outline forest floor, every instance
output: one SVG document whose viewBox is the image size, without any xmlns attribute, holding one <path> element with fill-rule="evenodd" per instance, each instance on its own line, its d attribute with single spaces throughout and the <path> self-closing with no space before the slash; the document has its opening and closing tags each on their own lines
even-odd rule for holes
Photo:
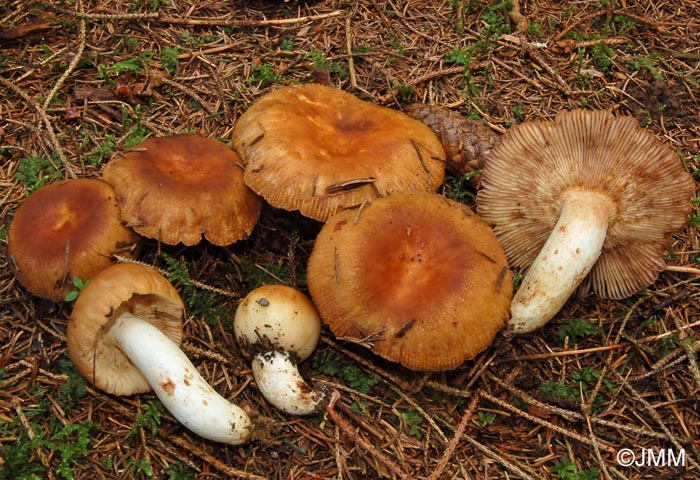
<svg viewBox="0 0 700 480">
<path fill-rule="evenodd" d="M 510 338 L 500 334 L 491 347 L 454 371 L 427 374 L 409 371 L 377 357 L 363 347 L 336 339 L 325 327 L 318 348 L 302 369 L 336 396 L 333 408 L 311 417 L 290 417 L 271 408 L 256 389 L 248 362 L 240 355 L 231 328 L 233 310 L 249 290 L 263 283 L 285 283 L 306 291 L 305 266 L 321 223 L 266 206 L 251 238 L 224 248 L 205 243 L 185 249 L 146 242 L 138 259 L 164 271 L 182 294 L 188 308 L 183 349 L 220 394 L 272 421 L 267 438 L 232 447 L 202 440 L 179 425 L 151 394 L 120 398 L 103 393 L 84 382 L 67 357 L 65 336 L 72 303 L 51 303 L 32 296 L 15 279 L 5 248 L 9 224 L 18 205 L 38 186 L 70 177 L 99 177 L 104 162 L 148 137 L 189 132 L 230 142 L 234 121 L 258 98 L 282 85 L 310 82 L 322 73 L 328 82 L 367 101 L 398 110 L 415 101 L 448 107 L 501 133 L 523 121 L 552 119 L 563 108 L 605 109 L 632 117 L 676 151 L 696 183 L 700 177 L 700 1 L 625 0 L 464 2 L 460 0 L 393 1 L 208 1 L 150 0 L 146 2 L 0 0 L 0 458 L 0 479 L 59 478 L 111 479 L 134 478 L 366 479 L 373 478 L 457 479 L 675 479 L 700 477 L 700 371 L 697 364 L 700 324 L 700 248 L 700 210 L 696 196 L 688 223 L 674 235 L 665 258 L 669 265 L 684 268 L 666 271 L 647 289 L 627 299 L 575 298 L 541 331 Z M 474 207 L 475 191 L 467 180 L 448 175 L 439 193 Z"/>
</svg>

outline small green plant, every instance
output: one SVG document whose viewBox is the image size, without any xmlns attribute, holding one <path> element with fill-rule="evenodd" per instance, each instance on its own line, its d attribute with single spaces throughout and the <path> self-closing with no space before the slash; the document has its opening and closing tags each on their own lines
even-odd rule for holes
<svg viewBox="0 0 700 480">
<path fill-rule="evenodd" d="M 227 326 L 232 326 L 232 319 L 230 314 L 225 308 L 218 295 L 213 291 L 201 289 L 195 286 L 190 279 L 186 263 L 175 258 L 165 253 L 161 253 L 161 258 L 166 262 L 166 276 L 170 282 L 179 284 L 182 288 L 183 292 L 184 302 L 191 314 L 197 316 L 201 316 L 206 323 L 210 325 L 216 325 L 219 319 Z"/>
<path fill-rule="evenodd" d="M 510 33 L 510 29 L 506 13 L 512 10 L 513 5 L 509 0 L 505 0 L 500 2 L 496 2 L 488 5 L 486 9 L 481 15 L 480 19 L 484 22 L 484 26 L 482 33 L 488 38 L 494 41 L 504 34 Z"/>
<path fill-rule="evenodd" d="M 129 440 L 139 434 L 140 430 L 144 428 L 148 429 L 151 436 L 155 436 L 162 422 L 162 416 L 165 410 L 162 404 L 158 401 L 147 401 L 141 406 L 140 411 L 129 435 Z"/>
<path fill-rule="evenodd" d="M 149 458 L 145 458 L 135 459 L 133 458 L 129 460 L 129 470 L 132 478 L 137 478 L 140 476 L 153 477 L 154 473 Z"/>
<path fill-rule="evenodd" d="M 383 64 L 387 67 L 391 65 L 398 58 L 405 56 L 405 47 L 397 35 L 393 35 L 390 44 L 391 48 L 391 52 Z"/>
<path fill-rule="evenodd" d="M 75 478 L 74 470 L 82 465 L 90 451 L 92 441 L 90 436 L 99 430 L 98 424 L 92 422 L 72 423 L 64 425 L 58 422 L 51 424 L 51 428 L 48 432 L 41 426 L 35 423 L 34 418 L 38 415 L 43 415 L 37 411 L 45 409 L 41 408 L 36 410 L 32 409 L 24 409 L 25 414 L 29 420 L 28 425 L 21 425 L 18 419 L 8 423 L 0 421 L 0 434 L 7 439 L 14 439 L 13 443 L 4 443 L 0 449 L 0 456 L 2 460 L 2 468 L 0 468 L 0 480 L 17 480 L 45 478 L 45 469 L 35 452 L 40 451 L 48 452 L 52 460 L 52 472 L 56 478 L 71 479 Z M 45 392 L 37 392 L 36 398 L 42 403 L 47 402 Z M 31 439 L 27 431 L 27 427 L 31 430 Z"/>
<path fill-rule="evenodd" d="M 598 43 L 592 47 L 593 60 L 596 66 L 604 73 L 608 73 L 613 64 L 613 61 L 616 55 L 613 49 L 607 45 L 603 43 Z"/>
<path fill-rule="evenodd" d="M 138 38 L 130 36 L 124 36 L 122 40 L 122 44 L 125 52 L 132 53 L 136 51 L 139 46 L 140 42 Z"/>
<path fill-rule="evenodd" d="M 557 335 L 562 345 L 568 337 L 569 344 L 574 344 L 578 341 L 584 338 L 601 334 L 600 328 L 595 324 L 583 319 L 574 319 L 558 328 Z"/>
<path fill-rule="evenodd" d="M 70 411 L 77 404 L 79 400 L 87 396 L 87 386 L 84 378 L 79 374 L 70 358 L 65 354 L 59 361 L 59 365 L 63 374 L 67 376 L 66 382 L 59 386 L 59 395 L 56 399 L 57 403 L 62 407 L 64 411 Z"/>
<path fill-rule="evenodd" d="M 160 60 L 163 67 L 173 76 L 177 71 L 178 62 L 178 58 L 177 58 L 180 53 L 179 49 L 176 47 L 172 47 L 168 48 L 164 48 L 162 51 Z"/>
<path fill-rule="evenodd" d="M 79 278 L 74 276 L 72 279 L 72 283 L 75 288 L 67 293 L 64 299 L 65 302 L 71 302 L 75 301 L 84 288 L 89 283 L 90 279 L 84 282 Z"/>
<path fill-rule="evenodd" d="M 479 95 L 479 88 L 471 72 L 472 59 L 472 55 L 474 51 L 474 46 L 466 49 L 462 49 L 455 47 L 444 56 L 445 63 L 459 65 L 464 67 L 463 73 L 464 79 L 464 83 L 461 91 L 469 98 L 473 99 Z"/>
<path fill-rule="evenodd" d="M 489 412 L 481 411 L 481 410 L 477 412 L 477 419 L 479 424 L 483 426 L 484 425 L 489 425 L 493 423 L 496 419 L 497 418 L 497 414 L 493 412 Z"/>
<path fill-rule="evenodd" d="M 666 355 L 670 353 L 676 349 L 680 344 L 678 336 L 676 333 L 672 333 L 672 334 L 664 337 L 658 340 L 658 344 L 659 350 L 662 355 Z"/>
<path fill-rule="evenodd" d="M 540 390 L 545 394 L 556 398 L 560 398 L 572 401 L 581 401 L 581 394 L 587 392 L 600 378 L 601 372 L 593 367 L 585 366 L 579 370 L 571 373 L 569 381 L 561 379 L 557 381 L 549 380 L 541 385 Z M 600 412 L 603 406 L 603 398 L 599 393 L 591 404 L 592 411 L 596 413 Z M 614 390 L 614 386 L 607 378 L 603 378 L 603 385 L 609 390 Z"/>
<path fill-rule="evenodd" d="M 700 213 L 693 213 L 688 216 L 688 226 L 696 228 L 700 228 Z M 691 201 L 691 205 L 695 211 L 700 205 L 700 198 L 694 197 Z"/>
<path fill-rule="evenodd" d="M 216 36 L 212 35 L 207 35 L 197 36 L 193 35 L 188 31 L 184 31 L 180 37 L 181 41 L 185 44 L 197 48 L 201 48 L 206 44 L 212 42 L 216 40 Z"/>
<path fill-rule="evenodd" d="M 122 115 L 123 119 L 122 123 L 123 139 L 122 147 L 126 150 L 133 148 L 151 135 L 148 130 L 143 124 L 143 118 L 141 105 L 137 105 L 134 109 L 134 115 L 132 116 L 126 106 L 122 106 Z"/>
<path fill-rule="evenodd" d="M 541 24 L 537 22 L 529 22 L 527 28 L 528 32 L 534 39 L 538 39 L 543 38 L 542 28 L 542 24 Z"/>
<path fill-rule="evenodd" d="M 142 73 L 144 66 L 143 61 L 137 57 L 133 57 L 126 60 L 120 61 L 116 63 L 109 67 L 109 71 L 115 76 L 119 76 L 123 73 L 129 72 L 133 73 L 138 74 Z"/>
<path fill-rule="evenodd" d="M 524 275 L 520 273 L 517 273 L 513 275 L 513 287 L 514 291 L 517 291 L 521 284 L 524 278 Z"/>
<path fill-rule="evenodd" d="M 281 82 L 282 78 L 281 74 L 276 71 L 274 66 L 266 63 L 254 66 L 249 77 L 245 82 L 254 83 L 259 83 L 263 85 L 278 84 Z"/>
<path fill-rule="evenodd" d="M 102 142 L 94 149 L 84 157 L 85 163 L 95 166 L 102 164 L 107 159 L 108 159 L 115 150 L 117 143 L 117 138 L 111 134 L 106 134 Z M 86 145 L 89 140 L 87 136 L 83 136 L 83 145 Z"/>
<path fill-rule="evenodd" d="M 84 459 L 90 453 L 91 439 L 91 434 L 98 430 L 98 424 L 91 422 L 68 424 L 62 427 L 49 441 L 45 442 L 48 450 L 54 453 L 58 453 L 61 460 L 53 472 L 63 479 L 74 479 L 73 470 L 84 463 Z"/>
<path fill-rule="evenodd" d="M 663 80 L 663 76 L 660 71 L 659 67 L 655 64 L 664 57 L 657 53 L 652 53 L 644 56 L 639 55 L 634 56 L 630 62 L 630 66 L 633 70 L 638 71 L 647 70 L 654 80 Z"/>
<path fill-rule="evenodd" d="M 256 263 L 247 258 L 243 257 L 240 263 L 241 274 L 246 280 L 248 286 L 251 290 L 264 284 L 275 283 L 290 284 L 290 273 L 288 261 L 282 257 L 276 261 L 271 261 Z"/>
<path fill-rule="evenodd" d="M 404 81 L 399 83 L 395 83 L 392 85 L 392 89 L 398 92 L 397 98 L 399 102 L 404 103 L 410 103 L 410 99 L 415 96 L 416 92 L 414 88 L 410 86 L 407 82 Z"/>
<path fill-rule="evenodd" d="M 408 434 L 413 437 L 419 440 L 422 438 L 422 427 L 421 429 L 422 417 L 418 413 L 411 411 L 401 412 L 401 418 L 403 422 L 408 428 Z"/>
<path fill-rule="evenodd" d="M 548 380 L 539 388 L 543 393 L 552 397 L 572 400 L 576 400 L 579 395 L 579 390 L 569 385 L 563 380 L 554 381 L 552 380 Z"/>
<path fill-rule="evenodd" d="M 167 480 L 194 480 L 195 476 L 193 472 L 188 470 L 180 463 L 175 463 L 177 464 L 172 464 L 165 468 L 164 471 Z"/>
<path fill-rule="evenodd" d="M 130 74 L 136 76 L 143 74 L 147 64 L 151 62 L 153 56 L 153 52 L 147 51 L 143 51 L 137 56 L 131 57 L 117 62 L 111 65 L 107 65 L 103 63 L 98 64 L 98 73 L 101 79 L 108 85 L 113 87 L 116 85 L 115 78 L 125 74 Z"/>
<path fill-rule="evenodd" d="M 35 479 L 41 478 L 40 474 L 44 472 L 44 468 L 37 457 L 34 453 L 35 446 L 35 442 L 30 440 L 19 428 L 19 435 L 14 442 L 4 443 L 0 448 L 0 457 L 2 461 L 3 468 L 0 469 L 0 480 Z M 3 437 L 7 437 L 6 433 Z"/>
<path fill-rule="evenodd" d="M 292 52 L 294 48 L 294 41 L 291 39 L 283 39 L 280 44 L 280 49 L 283 51 L 288 52 Z"/>
<path fill-rule="evenodd" d="M 561 457 L 561 459 L 553 464 L 551 470 L 554 473 L 562 480 L 598 480 L 600 473 L 597 468 L 579 470 L 575 463 L 566 457 Z"/>
<path fill-rule="evenodd" d="M 326 375 L 336 377 L 347 383 L 348 386 L 361 393 L 369 393 L 372 387 L 379 383 L 379 377 L 375 374 L 371 372 L 367 372 L 353 363 L 348 359 L 344 358 L 338 353 L 332 350 L 324 350 L 314 357 L 312 363 L 312 371 L 316 374 L 320 373 Z"/>
<path fill-rule="evenodd" d="M 339 63 L 330 61 L 322 51 L 313 47 L 304 57 L 306 59 L 311 59 L 314 68 L 328 71 L 330 73 L 335 73 L 343 76 L 347 76 L 348 72 L 345 66 Z"/>
<path fill-rule="evenodd" d="M 52 158 L 53 162 L 41 157 L 36 156 L 22 159 L 15 174 L 15 180 L 24 186 L 28 194 L 46 184 L 61 178 L 62 174 L 60 170 L 61 163 L 58 157 Z"/>
<path fill-rule="evenodd" d="M 471 179 L 481 174 L 483 170 L 476 170 L 466 173 L 460 177 L 456 177 L 452 175 L 446 175 L 442 189 L 445 196 L 450 199 L 459 202 L 467 204 L 471 204 L 475 202 L 475 196 L 474 187 L 469 183 Z"/>
</svg>

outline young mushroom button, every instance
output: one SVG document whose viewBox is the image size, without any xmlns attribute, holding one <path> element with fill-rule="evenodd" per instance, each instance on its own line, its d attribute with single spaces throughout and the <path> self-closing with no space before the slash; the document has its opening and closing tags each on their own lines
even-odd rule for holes
<svg viewBox="0 0 700 480">
<path fill-rule="evenodd" d="M 252 360 L 252 371 L 259 389 L 265 398 L 277 408 L 289 414 L 298 415 L 308 415 L 317 412 L 323 405 L 325 392 L 313 390 L 302 377 L 296 365 L 310 356 L 316 347 L 320 337 L 321 321 L 315 307 L 307 297 L 296 289 L 282 285 L 266 285 L 251 291 L 239 305 L 234 316 L 234 329 L 237 341 L 244 355 Z"/>
<path fill-rule="evenodd" d="M 477 195 L 477 209 L 482 218 L 492 225 L 514 268 L 529 268 L 521 285 L 512 302 L 509 328 L 516 333 L 530 332 L 542 326 L 557 313 L 578 286 L 583 293 L 591 287 L 599 296 L 616 299 L 625 298 L 653 283 L 666 265 L 663 259 L 672 232 L 683 226 L 691 207 L 694 183 L 671 148 L 658 141 L 652 133 L 641 128 L 633 117 L 616 117 L 606 111 L 575 110 L 558 114 L 555 121 L 526 122 L 509 130 L 492 152 L 484 169 L 480 190 Z"/>
<path fill-rule="evenodd" d="M 67 340 L 69 354 L 78 371 L 93 384 L 108 393 L 116 395 L 130 395 L 153 390 L 169 412 L 183 425 L 198 435 L 213 441 L 231 444 L 241 444 L 250 437 L 253 428 L 250 418 L 242 409 L 220 396 L 201 376 L 179 347 L 182 335 L 183 304 L 174 287 L 154 269 L 136 264 L 116 264 L 95 276 L 78 297 L 68 325 Z"/>
</svg>

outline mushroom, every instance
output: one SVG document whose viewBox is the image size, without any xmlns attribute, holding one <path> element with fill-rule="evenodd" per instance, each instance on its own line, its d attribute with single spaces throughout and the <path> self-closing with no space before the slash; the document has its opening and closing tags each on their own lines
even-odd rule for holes
<svg viewBox="0 0 700 480">
<path fill-rule="evenodd" d="M 251 436 L 252 424 L 247 413 L 218 394 L 202 377 L 179 347 L 182 336 L 183 303 L 174 287 L 154 269 L 138 264 L 123 263 L 113 265 L 96 275 L 80 294 L 75 304 L 67 329 L 68 352 L 77 369 L 86 379 L 105 392 L 116 395 L 129 395 L 147 392 L 152 389 L 170 413 L 182 424 L 196 434 L 209 440 L 236 445 L 244 442 Z"/>
<path fill-rule="evenodd" d="M 685 224 L 695 185 L 672 149 L 657 140 L 652 133 L 640 127 L 632 116 L 613 116 L 610 112 L 575 110 L 559 113 L 554 121 L 527 122 L 512 128 L 492 151 L 482 177 L 482 188 L 477 195 L 478 212 L 494 229 L 514 268 L 529 268 L 512 302 L 509 328 L 516 333 L 530 332 L 547 323 L 561 308 L 577 287 L 584 293 L 591 288 L 599 297 L 622 299 L 653 283 L 665 266 L 663 255 L 670 242 L 670 234 Z"/>
<path fill-rule="evenodd" d="M 359 209 L 341 211 L 327 220 L 316 239 L 307 267 L 307 280 L 311 296 L 321 316 L 337 337 L 367 346 L 380 356 L 417 371 L 439 371 L 457 367 L 489 346 L 505 323 L 512 295 L 512 282 L 505 254 L 490 227 L 464 205 L 435 194 L 415 191 L 398 193 L 375 200 Z"/>
<path fill-rule="evenodd" d="M 311 389 L 300 373 L 296 365 L 310 356 L 316 347 L 320 337 L 321 321 L 316 309 L 310 300 L 302 293 L 294 288 L 282 285 L 264 285 L 250 292 L 238 306 L 234 318 L 234 329 L 237 341 L 244 355 L 252 360 L 252 371 L 257 385 L 264 397 L 277 408 L 291 415 L 307 415 L 315 413 L 322 407 L 326 392 Z"/>
<path fill-rule="evenodd" d="M 120 204 L 122 217 L 141 235 L 172 245 L 181 242 L 186 245 L 194 245 L 200 242 L 203 235 L 212 245 L 227 246 L 250 235 L 262 209 L 260 199 L 243 184 L 243 173 L 238 154 L 220 141 L 199 136 L 187 134 L 152 138 L 147 139 L 125 153 L 114 156 L 104 167 L 103 178 L 114 187 Z"/>
<path fill-rule="evenodd" d="M 114 190 L 109 184 L 97 179 L 74 179 L 44 186 L 35 191 L 17 208 L 8 232 L 8 252 L 11 257 L 17 279 L 34 295 L 54 301 L 62 301 L 70 290 L 73 276 L 85 281 L 113 263 L 112 254 L 118 253 L 129 258 L 135 254 L 139 236 L 122 224 Z"/>
<path fill-rule="evenodd" d="M 342 208 L 354 207 L 366 201 L 398 191 L 409 190 L 436 191 L 444 177 L 445 153 L 440 141 L 429 127 L 401 112 L 369 103 L 341 90 L 316 84 L 283 87 L 260 98 L 238 118 L 234 127 L 233 144 L 245 164 L 244 182 L 273 206 L 288 210 L 299 210 L 302 215 L 323 221 Z"/>
</svg>

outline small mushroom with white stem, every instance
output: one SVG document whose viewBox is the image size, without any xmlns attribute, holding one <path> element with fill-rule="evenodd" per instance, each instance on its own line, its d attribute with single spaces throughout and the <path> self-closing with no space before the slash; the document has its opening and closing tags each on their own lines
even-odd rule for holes
<svg viewBox="0 0 700 480">
<path fill-rule="evenodd" d="M 559 113 L 554 121 L 526 122 L 510 129 L 493 150 L 484 169 L 477 201 L 478 214 L 493 226 L 513 268 L 529 268 L 511 306 L 510 330 L 516 333 L 531 332 L 547 323 L 561 308 L 577 287 L 584 292 L 591 288 L 602 298 L 623 299 L 652 284 L 666 267 L 663 256 L 671 241 L 671 233 L 685 225 L 695 185 L 673 150 L 656 139 L 652 133 L 642 128 L 632 116 L 614 116 L 608 111 L 575 110 Z"/>
<path fill-rule="evenodd" d="M 182 336 L 183 303 L 174 287 L 154 269 L 139 264 L 123 263 L 109 267 L 95 276 L 78 297 L 67 328 L 67 341 L 69 354 L 77 370 L 92 383 L 105 392 L 116 395 L 129 395 L 146 392 L 152 389 L 167 409 L 180 423 L 199 436 L 218 442 L 235 445 L 243 443 L 251 437 L 253 426 L 249 415 L 242 409 L 221 396 L 203 379 L 191 362 L 179 348 Z"/>
<path fill-rule="evenodd" d="M 272 405 L 288 414 L 297 415 L 308 415 L 318 412 L 324 403 L 325 392 L 312 389 L 304 379 L 297 368 L 297 363 L 306 359 L 312 354 L 320 338 L 321 320 L 312 302 L 302 293 L 294 288 L 282 285 L 264 285 L 250 292 L 239 305 L 234 316 L 234 330 L 237 341 L 244 355 L 252 359 L 252 372 L 261 393 Z"/>
</svg>

